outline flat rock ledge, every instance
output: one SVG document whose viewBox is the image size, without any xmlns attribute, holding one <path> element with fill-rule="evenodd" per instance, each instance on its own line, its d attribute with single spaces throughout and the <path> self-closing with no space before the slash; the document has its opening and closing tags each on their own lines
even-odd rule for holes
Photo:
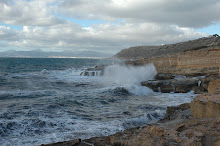
<svg viewBox="0 0 220 146">
<path fill-rule="evenodd" d="M 187 79 L 175 79 L 161 80 L 157 80 L 147 81 L 141 82 L 141 85 L 144 86 L 151 88 L 154 92 L 171 93 L 169 92 L 180 93 L 186 93 L 192 90 L 194 86 L 195 89 L 196 87 L 199 88 L 199 79 L 189 79 L 185 78 Z"/>
<path fill-rule="evenodd" d="M 140 84 L 143 86 L 145 86 L 151 89 L 155 92 L 170 93 L 170 92 L 177 93 L 186 93 L 192 91 L 194 91 L 195 94 L 200 94 L 209 92 L 212 93 L 220 93 L 220 77 L 218 76 L 213 75 L 195 76 L 174 75 L 172 74 L 157 74 L 157 77 L 156 75 L 155 80 L 150 80 L 141 82 Z"/>
</svg>

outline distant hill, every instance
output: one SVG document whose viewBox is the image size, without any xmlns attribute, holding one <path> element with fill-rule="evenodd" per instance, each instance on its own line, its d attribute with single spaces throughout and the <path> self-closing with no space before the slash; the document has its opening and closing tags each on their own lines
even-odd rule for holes
<svg viewBox="0 0 220 146">
<path fill-rule="evenodd" d="M 71 51 L 55 52 L 45 52 L 41 50 L 24 51 L 8 50 L 10 51 L 0 52 L 0 57 L 24 57 L 43 58 L 60 57 L 110 57 L 114 54 L 100 53 L 102 52 L 92 51 L 87 51 L 75 52 Z"/>
<path fill-rule="evenodd" d="M 211 46 L 216 46 L 214 45 L 220 44 L 220 37 L 216 34 L 212 36 L 211 36 L 188 41 L 174 44 L 170 44 L 157 46 L 141 46 L 133 47 L 126 49 L 124 49 L 115 55 L 114 56 L 115 58 L 128 59 L 138 59 L 145 58 L 147 59 L 153 57 L 165 55 L 169 55 L 183 52 L 189 50 L 194 50 Z"/>
</svg>

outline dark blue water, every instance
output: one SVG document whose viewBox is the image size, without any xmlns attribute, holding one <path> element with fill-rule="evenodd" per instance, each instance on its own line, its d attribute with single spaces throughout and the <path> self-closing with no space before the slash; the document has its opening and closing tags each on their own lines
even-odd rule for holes
<svg viewBox="0 0 220 146">
<path fill-rule="evenodd" d="M 48 70 L 64 70 L 72 68 L 76 69 L 80 69 L 88 67 L 92 67 L 95 65 L 109 64 L 116 61 L 105 59 L 94 59 L 70 58 L 0 58 L 0 73 L 12 73 L 31 72 L 39 72 L 45 69 Z"/>
<path fill-rule="evenodd" d="M 140 81 L 152 79 L 156 72 L 154 66 L 150 65 L 142 67 L 128 67 L 114 63 L 118 61 L 99 59 L 60 59 L 50 58 L 46 59 L 12 58 L 0 58 L 0 145 L 36 145 L 80 138 L 87 138 L 97 136 L 109 135 L 125 129 L 137 126 L 142 126 L 148 123 L 153 122 L 163 117 L 166 107 L 172 105 L 176 105 L 192 101 L 192 96 L 184 94 L 164 94 L 156 93 L 145 87 L 140 87 Z M 95 67 L 97 65 L 107 65 L 103 76 L 79 76 L 87 68 Z"/>
</svg>

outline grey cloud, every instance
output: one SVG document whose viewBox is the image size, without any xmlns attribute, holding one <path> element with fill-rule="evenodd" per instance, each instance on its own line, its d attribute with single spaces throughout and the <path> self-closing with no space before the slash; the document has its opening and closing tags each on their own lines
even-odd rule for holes
<svg viewBox="0 0 220 146">
<path fill-rule="evenodd" d="M 9 41 L 10 45 L 21 48 L 29 49 L 42 48 L 45 50 L 54 50 L 58 51 L 65 50 L 77 51 L 84 50 L 89 50 L 105 52 L 112 53 L 116 53 L 122 49 L 132 46 L 141 45 L 155 45 L 167 43 L 172 43 L 196 38 L 206 36 L 206 34 L 196 32 L 192 29 L 186 28 L 182 28 L 177 26 L 161 25 L 153 23 L 140 23 L 132 24 L 124 23 L 119 25 L 109 24 L 104 24 L 96 25 L 89 27 L 82 28 L 77 25 L 75 25 L 68 23 L 70 24 L 62 24 L 45 28 L 46 27 L 29 27 L 25 26 L 22 31 L 17 32 L 9 31 L 4 30 L 5 34 L 5 40 Z M 20 36 L 13 39 L 9 39 L 13 34 L 18 35 Z"/>
<path fill-rule="evenodd" d="M 43 0 L 36 1 L 32 1 L 28 2 L 25 0 L 14 0 L 9 2 L 4 0 L 3 1 L 1 0 L 0 3 L 0 22 L 13 25 L 21 25 L 40 26 L 46 26 L 60 24 L 65 22 L 63 19 L 55 17 L 56 16 L 52 15 L 53 12 L 48 5 L 51 0 L 47 0 L 43 1 Z"/>
<path fill-rule="evenodd" d="M 71 0 L 63 0 L 65 1 L 59 5 L 61 6 L 57 9 L 61 12 L 67 15 L 74 17 L 94 19 L 99 19 L 114 20 L 118 18 L 132 20 L 133 22 L 140 21 L 145 22 L 162 23 L 173 24 L 184 27 L 191 27 L 195 28 L 207 26 L 220 20 L 219 9 L 220 11 L 220 1 L 216 0 L 196 0 L 192 1 L 186 0 L 157 0 L 153 1 L 145 0 L 127 0 L 129 1 L 121 0 L 104 1 L 98 0 L 85 0 L 74 2 Z"/>
<path fill-rule="evenodd" d="M 114 53 L 116 53 L 122 49 L 133 46 L 142 45 L 157 45 L 169 43 L 174 43 L 206 36 L 207 34 L 197 32 L 193 29 L 188 27 L 200 27 L 205 26 L 215 21 L 219 21 L 219 16 L 214 13 L 220 5 L 220 2 L 213 0 L 208 1 L 202 0 L 189 1 L 177 0 L 151 0 L 104 0 L 63 0 L 63 2 L 56 0 L 35 0 L 28 2 L 25 0 L 12 0 L 8 1 L 4 0 L 0 0 L 0 22 L 8 24 L 24 26 L 22 30 L 14 30 L 8 27 L 0 26 L 0 33 L 1 41 L 5 41 L 4 45 L 9 45 L 13 47 L 28 50 L 38 49 L 54 51 L 71 50 L 71 51 L 90 50 Z M 67 16 L 89 19 L 98 19 L 109 20 L 104 24 L 95 24 L 88 27 L 83 27 L 56 17 L 53 13 L 61 12 Z M 120 23 L 114 24 L 112 21 L 120 19 Z M 55 5 L 51 5 L 54 1 Z M 1 44 L 0 48 L 4 48 Z"/>
<path fill-rule="evenodd" d="M 6 41 L 14 41 L 19 40 L 20 37 L 18 32 L 11 29 L 11 28 L 3 26 L 0 26 L 0 37 L 2 42 L 3 40 Z"/>
</svg>

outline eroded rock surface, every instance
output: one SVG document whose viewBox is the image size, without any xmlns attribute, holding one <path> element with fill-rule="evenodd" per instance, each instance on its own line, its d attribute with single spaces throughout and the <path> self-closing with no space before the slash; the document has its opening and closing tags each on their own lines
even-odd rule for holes
<svg viewBox="0 0 220 146">
<path fill-rule="evenodd" d="M 152 56 L 157 57 L 155 56 L 169 55 L 188 51 L 199 50 L 202 48 L 206 48 L 211 46 L 215 46 L 219 45 L 220 39 L 220 37 L 212 36 L 211 37 L 207 37 L 201 38 L 194 40 L 187 41 L 174 44 L 170 44 L 155 46 L 141 46 L 133 47 L 126 49 L 124 49 L 115 55 L 115 57 L 119 58 L 128 59 L 140 59 L 144 58 L 148 59 L 152 57 Z"/>
<path fill-rule="evenodd" d="M 214 79 L 216 80 L 211 80 L 209 83 L 208 88 L 208 92 L 211 93 L 220 93 L 220 79 Z"/>
<path fill-rule="evenodd" d="M 144 65 L 149 63 L 153 63 L 156 68 L 158 73 L 165 74 L 175 74 L 188 75 L 197 76 L 209 74 L 220 75 L 220 37 L 212 37 L 202 38 L 195 40 L 174 44 L 169 45 L 157 46 L 149 46 L 135 47 L 123 50 L 116 55 L 116 57 L 127 59 L 126 63 L 132 65 Z"/>
<path fill-rule="evenodd" d="M 188 51 L 176 54 L 168 55 L 165 54 L 159 57 L 157 57 L 153 56 L 152 58 L 148 58 L 148 59 L 144 58 L 133 61 L 129 61 L 125 62 L 128 64 L 135 65 L 144 65 L 149 63 L 153 63 L 154 64 L 156 68 L 158 73 L 169 74 L 175 74 L 186 75 L 197 76 L 211 74 L 215 75 L 219 75 L 220 65 L 220 49 L 219 45 L 214 47 L 210 47 L 197 50 Z"/>
<path fill-rule="evenodd" d="M 220 94 L 202 94 L 204 95 L 200 95 L 195 98 L 194 99 L 191 103 L 191 105 L 190 103 L 191 109 L 195 118 L 209 118 L 220 117 Z"/>
</svg>

